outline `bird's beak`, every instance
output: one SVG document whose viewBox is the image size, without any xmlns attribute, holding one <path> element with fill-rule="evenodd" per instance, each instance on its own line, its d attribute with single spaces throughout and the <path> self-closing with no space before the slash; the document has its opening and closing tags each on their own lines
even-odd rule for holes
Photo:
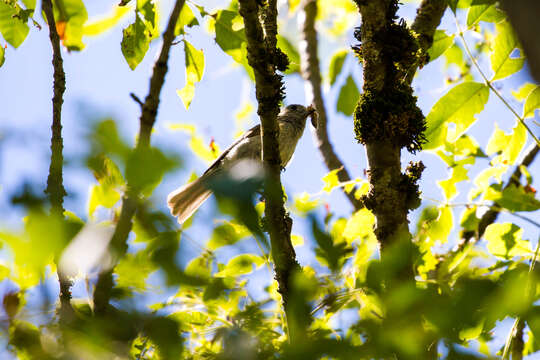
<svg viewBox="0 0 540 360">
<path fill-rule="evenodd" d="M 311 123 L 314 128 L 317 128 L 317 125 L 318 115 L 314 106 L 313 105 L 309 105 L 307 108 L 308 114 L 311 118 Z"/>
</svg>

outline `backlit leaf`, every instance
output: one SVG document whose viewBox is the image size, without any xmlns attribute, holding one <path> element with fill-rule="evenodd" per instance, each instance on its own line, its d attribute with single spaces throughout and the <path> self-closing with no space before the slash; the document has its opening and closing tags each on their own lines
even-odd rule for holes
<svg viewBox="0 0 540 360">
<path fill-rule="evenodd" d="M 339 181 L 337 173 L 341 170 L 339 169 L 334 169 L 322 177 L 322 182 L 323 180 L 324 185 L 322 190 L 328 193 L 329 193 L 337 186 L 339 186 Z"/>
<path fill-rule="evenodd" d="M 185 79 L 186 83 L 183 89 L 177 91 L 187 111 L 194 96 L 195 88 L 195 83 L 200 82 L 204 74 L 205 62 L 203 50 L 199 50 L 192 46 L 187 40 L 183 40 L 184 44 L 185 60 L 186 71 L 185 74 Z"/>
<path fill-rule="evenodd" d="M 470 179 L 467 175 L 468 171 L 463 165 L 455 165 L 451 170 L 451 177 L 445 180 L 437 181 L 437 183 L 443 191 L 446 200 L 449 201 L 451 200 L 458 194 L 456 186 L 457 183 L 463 181 Z"/>
<path fill-rule="evenodd" d="M 288 57 L 289 61 L 289 65 L 284 74 L 289 74 L 298 73 L 300 70 L 300 56 L 297 50 L 290 40 L 283 36 L 278 34 L 277 37 L 277 47 L 283 51 Z"/>
<path fill-rule="evenodd" d="M 337 51 L 332 57 L 330 61 L 328 77 L 329 77 L 330 85 L 334 84 L 339 74 L 341 73 L 344 62 L 350 50 L 346 49 L 342 49 L 342 50 Z"/>
<path fill-rule="evenodd" d="M 125 6 L 119 6 L 115 5 L 110 13 L 95 19 L 92 19 L 86 23 L 83 28 L 83 32 L 84 36 L 95 36 L 100 35 L 110 30 L 122 20 L 131 9 Z"/>
<path fill-rule="evenodd" d="M 494 131 L 488 143 L 486 150 L 489 155 L 497 152 L 501 152 L 500 161 L 508 165 L 513 165 L 516 161 L 523 148 L 526 144 L 527 134 L 526 128 L 519 123 L 517 123 L 513 130 L 513 133 L 509 134 L 504 133 L 496 124 Z"/>
<path fill-rule="evenodd" d="M 519 101 L 523 101 L 526 100 L 530 93 L 538 87 L 536 84 L 530 83 L 528 82 L 523 85 L 516 91 L 512 91 L 512 95 Z"/>
<path fill-rule="evenodd" d="M 523 112 L 523 117 L 526 118 L 530 118 L 534 117 L 535 111 L 540 108 L 540 86 L 537 86 L 535 89 L 530 92 L 525 102 Z"/>
<path fill-rule="evenodd" d="M 467 16 L 467 26 L 470 28 L 477 23 L 482 21 L 497 23 L 505 18 L 505 14 L 494 5 L 484 4 L 482 5 L 475 5 L 470 7 Z"/>
<path fill-rule="evenodd" d="M 449 36 L 442 30 L 436 30 L 434 36 L 432 45 L 428 51 L 429 59 L 431 61 L 435 60 L 454 44 L 454 35 Z"/>
<path fill-rule="evenodd" d="M 491 62 L 491 67 L 494 73 L 491 81 L 502 79 L 515 73 L 523 67 L 524 61 L 523 55 L 517 58 L 511 57 L 511 55 L 514 51 L 514 49 L 519 48 L 518 40 L 509 22 L 506 21 L 501 23 L 496 24 L 496 31 L 497 35 L 495 41 L 493 52 L 490 58 Z"/>
<path fill-rule="evenodd" d="M 350 117 L 353 113 L 359 98 L 360 93 L 354 80 L 350 74 L 347 78 L 345 83 L 340 90 L 337 102 L 337 110 L 342 113 Z"/>
<path fill-rule="evenodd" d="M 530 243 L 522 239 L 523 230 L 516 225 L 511 223 L 495 223 L 497 224 L 492 224 L 487 227 L 484 234 L 484 238 L 488 241 L 487 248 L 493 255 L 506 258 L 510 258 L 516 256 L 527 256 L 531 255 Z"/>
<path fill-rule="evenodd" d="M 226 222 L 216 227 L 213 231 L 211 237 L 206 246 L 210 250 L 215 250 L 223 246 L 232 245 L 245 238 L 249 236 L 250 234 L 249 230 L 244 226 L 236 223 L 230 222 Z"/>
<path fill-rule="evenodd" d="M 62 0 L 60 1 L 53 1 L 54 16 L 58 26 L 61 23 L 65 23 L 65 28 L 61 39 L 64 46 L 70 50 L 81 50 L 85 47 L 82 38 L 84 31 L 84 26 L 88 18 L 88 14 L 82 0 Z"/>
<path fill-rule="evenodd" d="M 29 32 L 29 26 L 19 18 L 13 16 L 17 14 L 17 10 L 15 8 L 4 1 L 0 1 L 0 32 L 5 40 L 12 46 L 16 48 L 22 44 Z"/>
<path fill-rule="evenodd" d="M 489 98 L 489 89 L 485 84 L 474 82 L 465 82 L 456 86 L 437 101 L 426 118 L 427 130 L 425 134 L 427 138 L 427 143 L 422 147 L 425 149 L 434 149 L 444 144 L 447 134 L 447 127 L 450 122 L 456 125 L 454 137 L 457 138 L 463 134 L 475 121 L 475 115 L 482 111 Z"/>
<path fill-rule="evenodd" d="M 199 24 L 199 23 L 193 12 L 193 11 L 189 5 L 186 2 L 182 8 L 182 9 L 175 28 L 175 35 L 177 36 L 185 33 L 185 27 L 189 28 Z"/>
<path fill-rule="evenodd" d="M 149 48 L 150 39 L 150 35 L 144 23 L 137 14 L 135 22 L 123 30 L 123 36 L 121 44 L 122 53 L 128 64 L 133 71 L 143 59 Z"/>
<path fill-rule="evenodd" d="M 4 64 L 5 60 L 5 48 L 1 46 L 0 47 L 0 67 Z"/>
<path fill-rule="evenodd" d="M 490 187 L 486 192 L 485 199 L 488 200 L 494 201 L 499 205 L 511 211 L 535 211 L 540 209 L 540 201 L 535 198 L 535 194 L 530 192 L 526 192 L 522 186 L 511 185 L 502 191 L 502 192 L 494 186 Z"/>
<path fill-rule="evenodd" d="M 263 265 L 265 261 L 262 257 L 252 254 L 244 254 L 233 257 L 227 264 L 224 269 L 215 274 L 216 277 L 226 277 L 230 276 L 234 277 L 251 273 L 253 270 L 253 266 L 254 264 L 256 269 Z"/>
</svg>

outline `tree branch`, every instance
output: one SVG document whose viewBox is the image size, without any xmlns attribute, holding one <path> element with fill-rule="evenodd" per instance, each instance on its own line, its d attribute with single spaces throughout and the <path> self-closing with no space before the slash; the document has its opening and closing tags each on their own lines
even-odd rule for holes
<svg viewBox="0 0 540 360">
<path fill-rule="evenodd" d="M 433 38 L 435 31 L 439 25 L 447 6 L 447 0 L 423 0 L 420 6 L 417 10 L 417 15 L 411 28 L 418 34 L 418 40 L 421 51 L 427 55 L 427 51 L 433 45 Z M 412 83 L 414 75 L 418 67 L 422 67 L 430 60 L 426 57 L 417 59 L 412 68 L 407 75 L 407 80 L 409 84 Z"/>
<path fill-rule="evenodd" d="M 282 296 L 283 302 L 287 316 L 290 338 L 292 342 L 301 333 L 293 320 L 297 318 L 299 314 L 294 314 L 295 307 L 290 304 L 292 288 L 292 277 L 294 273 L 301 270 L 296 258 L 295 251 L 290 239 L 292 221 L 284 209 L 284 196 L 280 179 L 281 163 L 278 141 L 279 129 L 277 122 L 277 116 L 279 112 L 279 104 L 283 98 L 283 87 L 282 76 L 276 74 L 276 68 L 280 68 L 283 64 L 276 64 L 276 61 L 281 61 L 278 55 L 279 51 L 275 48 L 276 41 L 275 37 L 277 32 L 276 19 L 277 14 L 276 1 L 269 1 L 264 10 L 264 22 L 266 37 L 259 19 L 259 8 L 255 0 L 239 0 L 239 13 L 243 17 L 247 42 L 247 52 L 248 62 L 254 71 L 256 87 L 256 97 L 258 101 L 258 114 L 261 120 L 262 157 L 267 173 L 265 184 L 265 198 L 266 202 L 265 215 L 271 242 L 271 249 L 275 267 L 275 277 L 278 283 L 278 290 Z"/>
<path fill-rule="evenodd" d="M 317 33 L 315 27 L 315 21 L 318 11 L 317 0 L 305 0 L 303 6 L 305 18 L 302 28 L 302 32 L 305 43 L 300 49 L 301 55 L 301 69 L 302 75 L 306 81 L 305 86 L 306 97 L 309 99 L 307 103 L 314 103 L 318 116 L 317 128 L 313 132 L 315 142 L 323 158 L 324 163 L 329 171 L 340 169 L 337 173 L 338 178 L 340 182 L 349 182 L 351 178 L 343 163 L 334 151 L 332 144 L 330 142 L 327 130 L 328 125 L 327 114 L 322 94 L 320 67 L 318 56 L 318 50 Z M 363 208 L 362 202 L 355 197 L 356 187 L 348 192 L 342 187 L 344 195 L 349 199 L 355 210 Z"/>
<path fill-rule="evenodd" d="M 63 101 L 63 96 L 66 86 L 60 44 L 60 39 L 56 27 L 53 10 L 53 6 L 51 0 L 43 0 L 42 7 L 46 17 L 49 29 L 49 36 L 53 51 L 53 58 L 52 62 L 54 70 L 53 93 L 52 103 L 53 107 L 53 118 L 51 128 L 52 133 L 51 142 L 51 159 L 47 183 L 47 187 L 45 191 L 49 196 L 51 204 L 51 215 L 63 218 L 64 209 L 63 206 L 63 199 L 66 193 L 63 183 L 63 145 L 61 116 Z M 58 266 L 57 271 L 59 279 L 60 292 L 59 296 L 60 300 L 60 318 L 64 320 L 74 312 L 70 302 L 72 297 L 71 292 L 72 282 Z"/>
<path fill-rule="evenodd" d="M 176 0 L 174 7 L 169 18 L 167 26 L 163 36 L 163 42 L 160 54 L 154 66 L 150 84 L 149 92 L 142 107 L 142 112 L 140 118 L 140 125 L 137 143 L 136 150 L 147 150 L 150 145 L 150 139 L 153 126 L 156 120 L 160 99 L 160 95 L 168 68 L 167 64 L 169 56 L 170 49 L 175 36 L 174 32 L 179 15 L 184 4 L 185 0 Z M 127 252 L 127 239 L 132 227 L 132 219 L 136 211 L 139 196 L 138 191 L 128 184 L 128 190 L 122 201 L 122 206 L 118 222 L 111 240 L 110 249 L 114 251 L 116 259 L 120 258 Z M 113 269 L 100 273 L 94 293 L 94 310 L 96 314 L 104 314 L 109 307 L 109 302 L 114 284 L 113 281 Z"/>
</svg>

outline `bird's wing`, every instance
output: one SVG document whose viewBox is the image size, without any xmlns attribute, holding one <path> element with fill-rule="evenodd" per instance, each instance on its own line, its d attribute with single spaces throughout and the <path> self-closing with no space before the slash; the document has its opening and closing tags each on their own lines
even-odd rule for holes
<svg viewBox="0 0 540 360">
<path fill-rule="evenodd" d="M 260 124 L 258 124 L 247 131 L 236 141 L 219 156 L 210 166 L 205 172 L 204 174 L 205 174 L 216 168 L 219 164 L 226 156 L 230 151 L 242 141 L 247 138 L 250 138 L 256 136 L 260 136 Z"/>
</svg>

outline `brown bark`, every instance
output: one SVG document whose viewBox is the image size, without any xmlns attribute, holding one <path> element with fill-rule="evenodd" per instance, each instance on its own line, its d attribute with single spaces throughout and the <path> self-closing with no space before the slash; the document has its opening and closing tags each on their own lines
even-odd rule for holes
<svg viewBox="0 0 540 360">
<path fill-rule="evenodd" d="M 306 97 L 311 98 L 308 103 L 312 100 L 318 115 L 317 127 L 313 133 L 315 142 L 326 166 L 329 171 L 340 169 L 337 173 L 338 178 L 340 182 L 349 182 L 351 178 L 341 159 L 337 156 L 329 139 L 328 132 L 328 118 L 322 94 L 320 67 L 318 56 L 318 48 L 317 33 L 315 27 L 315 21 L 318 11 L 317 0 L 305 0 L 302 6 L 305 13 L 305 19 L 302 28 L 302 33 L 305 44 L 305 48 L 300 49 L 301 55 L 301 59 L 302 75 L 306 81 Z M 350 192 L 341 189 L 356 211 L 364 207 L 362 202 L 354 196 L 356 190 L 355 186 Z"/>
<path fill-rule="evenodd" d="M 168 64 L 169 53 L 175 36 L 174 32 L 179 15 L 184 4 L 185 0 L 177 0 L 170 15 L 166 29 L 163 35 L 163 42 L 159 56 L 154 66 L 148 94 L 142 107 L 142 111 L 140 119 L 140 125 L 136 149 L 144 151 L 149 148 L 152 129 L 155 123 L 160 100 L 160 95 L 168 68 Z M 118 259 L 125 255 L 127 248 L 127 239 L 132 227 L 132 220 L 137 208 L 138 191 L 128 184 L 128 190 L 123 198 L 121 212 L 113 234 L 109 248 L 113 252 L 113 256 Z M 112 291 L 114 285 L 113 278 L 113 269 L 102 271 L 99 276 L 94 293 L 94 310 L 96 314 L 104 314 L 108 309 Z"/>
</svg>

